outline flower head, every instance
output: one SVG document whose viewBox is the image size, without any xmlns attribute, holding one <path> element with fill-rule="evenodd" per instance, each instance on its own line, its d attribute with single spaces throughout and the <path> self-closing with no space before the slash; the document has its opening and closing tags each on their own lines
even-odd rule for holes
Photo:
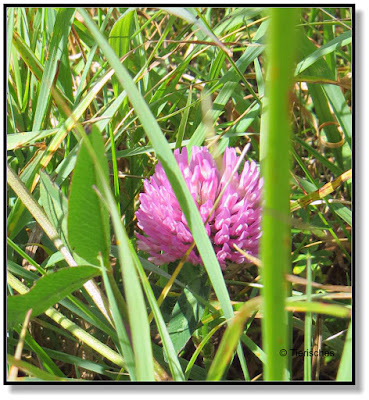
<svg viewBox="0 0 369 400">
<path fill-rule="evenodd" d="M 217 165 L 206 147 L 193 147 L 191 159 L 189 163 L 186 148 L 175 150 L 174 154 L 187 185 L 199 211 L 221 267 L 225 268 L 227 262 L 242 263 L 247 261 L 244 256 L 235 250 L 234 245 L 253 256 L 258 256 L 258 242 L 261 235 L 260 225 L 261 213 L 260 199 L 262 183 L 255 161 L 245 161 L 241 174 L 234 172 L 238 159 L 234 148 L 227 148 L 224 153 L 222 171 L 218 170 Z M 192 244 L 193 239 L 184 214 L 181 209 L 163 168 L 159 162 L 152 177 L 144 182 L 144 193 L 139 194 L 140 206 L 136 214 L 139 228 L 143 231 L 145 235 L 137 234 L 137 244 L 139 249 L 150 254 L 149 260 L 158 265 L 181 259 Z M 188 261 L 195 265 L 203 264 L 196 248 L 189 254 Z M 217 198 L 225 186 L 225 190 L 213 213 L 209 216 Z"/>
</svg>

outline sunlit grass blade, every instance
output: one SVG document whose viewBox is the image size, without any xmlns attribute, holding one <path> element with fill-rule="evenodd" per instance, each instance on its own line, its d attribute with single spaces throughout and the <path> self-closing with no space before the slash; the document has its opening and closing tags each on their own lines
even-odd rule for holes
<svg viewBox="0 0 369 400">
<path fill-rule="evenodd" d="M 346 335 L 345 343 L 336 380 L 339 381 L 352 381 L 353 376 L 352 353 L 353 346 L 352 343 L 352 322 L 350 322 Z"/>
<path fill-rule="evenodd" d="M 72 18 L 74 14 L 75 10 L 70 8 L 60 8 L 56 18 L 53 33 L 53 37 L 50 44 L 49 54 L 42 77 L 34 119 L 32 129 L 36 131 L 41 128 L 47 110 L 50 94 L 50 88 L 53 84 L 57 70 L 58 63 L 61 57 L 63 48 L 65 47 L 65 42 L 68 38 L 69 31 L 71 28 Z"/>
<path fill-rule="evenodd" d="M 246 302 L 238 312 L 224 334 L 216 354 L 209 370 L 207 378 L 208 381 L 220 380 L 230 360 L 243 332 L 243 327 L 246 321 L 259 307 L 261 303 L 261 297 L 256 297 Z"/>
<path fill-rule="evenodd" d="M 130 379 L 134 381 L 136 380 L 136 375 L 134 357 L 129 338 L 126 329 L 122 320 L 122 310 L 119 310 L 118 303 L 114 295 L 113 289 L 107 274 L 107 270 L 105 266 L 101 264 L 102 275 L 107 295 L 109 302 L 110 308 L 116 331 L 117 335 L 119 348 L 121 352 L 124 356 L 125 361 L 127 370 L 130 376 Z"/>
<path fill-rule="evenodd" d="M 75 379 L 67 379 L 69 378 L 59 376 L 43 370 L 33 365 L 28 362 L 21 360 L 17 360 L 12 356 L 8 354 L 7 357 L 7 362 L 11 365 L 16 367 L 22 371 L 30 375 L 38 378 L 42 381 L 47 381 L 51 382 L 56 381 L 75 381 Z M 11 381 L 23 381 L 25 378 L 13 378 L 9 377 L 8 379 Z"/>
<path fill-rule="evenodd" d="M 131 245 L 131 252 L 134 257 L 137 270 L 140 276 L 141 280 L 144 290 L 152 311 L 163 345 L 164 350 L 172 375 L 173 379 L 176 381 L 184 381 L 185 378 L 172 342 L 159 307 L 149 281 L 142 266 L 140 261 Z"/>
<path fill-rule="evenodd" d="M 338 48 L 348 45 L 352 40 L 352 35 L 351 31 L 347 31 L 325 44 L 305 58 L 301 62 L 300 61 L 296 67 L 295 75 L 301 74 L 304 71 L 309 67 L 316 62 L 316 60 L 334 51 Z"/>
<path fill-rule="evenodd" d="M 316 200 L 320 200 L 335 190 L 344 182 L 352 178 L 352 170 L 350 169 L 341 175 L 333 181 L 326 184 L 319 189 L 299 199 L 291 204 L 291 212 L 295 211 L 300 208 L 306 207 L 309 204 Z"/>
<path fill-rule="evenodd" d="M 312 302 L 304 301 L 299 301 L 289 297 L 286 301 L 286 309 L 291 311 L 298 312 L 306 312 L 322 314 L 331 315 L 340 318 L 351 318 L 351 308 L 341 305 L 333 304 L 329 304 L 321 302 L 317 302 L 313 301 Z"/>
</svg>

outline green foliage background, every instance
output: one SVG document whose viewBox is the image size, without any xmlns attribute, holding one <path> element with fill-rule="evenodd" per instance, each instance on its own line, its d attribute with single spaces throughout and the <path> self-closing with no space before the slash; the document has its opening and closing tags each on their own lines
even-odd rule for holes
<svg viewBox="0 0 369 400">
<path fill-rule="evenodd" d="M 270 43 L 270 10 L 263 8 L 200 8 L 196 7 L 128 8 L 8 8 L 7 13 L 6 61 L 7 83 L 6 115 L 8 184 L 7 206 L 8 336 L 7 340 L 9 379 L 25 381 L 88 380 L 263 380 L 272 357 L 262 337 L 263 312 L 260 291 L 264 284 L 256 263 L 239 266 L 231 265 L 222 273 L 198 213 L 172 154 L 175 147 L 207 145 L 215 158 L 228 146 L 235 147 L 239 155 L 249 141 L 252 148 L 246 156 L 260 162 L 266 149 L 263 134 L 268 95 L 267 47 Z M 292 286 L 279 306 L 288 310 L 286 341 L 291 349 L 325 351 L 329 356 L 300 357 L 289 353 L 284 369 L 284 380 L 351 380 L 351 155 L 352 133 L 351 96 L 352 8 L 300 8 L 292 30 L 296 33 L 296 52 L 288 100 L 289 114 L 284 118 L 291 130 L 291 146 L 277 142 L 273 151 L 292 160 L 288 183 L 292 213 L 289 219 L 292 249 L 287 279 Z M 143 180 L 151 175 L 159 158 L 188 220 L 195 241 L 205 268 L 174 264 L 157 267 L 135 248 L 136 213 Z M 28 331 L 20 330 L 28 308 L 34 308 Z M 284 60 L 283 48 L 288 44 L 278 32 L 274 38 Z M 273 252 L 274 239 L 268 239 L 267 247 Z"/>
</svg>

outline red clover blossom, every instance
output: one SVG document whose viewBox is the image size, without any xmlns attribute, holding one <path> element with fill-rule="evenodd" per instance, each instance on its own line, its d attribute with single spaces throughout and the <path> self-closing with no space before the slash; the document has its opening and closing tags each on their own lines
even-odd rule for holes
<svg viewBox="0 0 369 400">
<path fill-rule="evenodd" d="M 259 175 L 255 161 L 246 161 L 240 175 L 237 171 L 232 175 L 237 164 L 238 158 L 234 148 L 226 148 L 223 158 L 223 169 L 219 171 L 217 165 L 206 147 L 193 147 L 191 160 L 189 164 L 186 148 L 174 150 L 174 154 L 192 196 L 197 206 L 209 236 L 222 269 L 226 268 L 226 262 L 241 263 L 247 262 L 246 258 L 235 249 L 234 245 L 253 256 L 258 256 L 258 242 L 261 235 L 260 223 L 261 217 L 261 190 L 263 182 Z M 137 234 L 137 244 L 139 249 L 150 254 L 149 260 L 157 265 L 175 261 L 183 257 L 193 241 L 187 222 L 162 166 L 159 161 L 152 177 L 144 182 L 144 192 L 139 195 L 140 206 L 136 214 L 139 228 L 143 231 L 145 235 Z M 196 248 L 188 256 L 188 261 L 195 265 L 203 264 Z M 207 223 L 206 221 L 218 196 L 226 185 L 226 189 Z"/>
</svg>

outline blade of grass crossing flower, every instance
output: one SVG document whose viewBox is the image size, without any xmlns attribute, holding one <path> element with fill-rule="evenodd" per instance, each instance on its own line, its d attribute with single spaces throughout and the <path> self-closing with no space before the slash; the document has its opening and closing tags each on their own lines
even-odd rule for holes
<svg viewBox="0 0 369 400">
<path fill-rule="evenodd" d="M 136 373 L 136 379 L 139 381 L 154 381 L 154 367 L 149 325 L 145 302 L 132 255 L 130 249 L 129 239 L 120 219 L 113 193 L 111 191 L 110 186 L 94 148 L 88 136 L 81 129 L 79 132 L 84 139 L 84 145 L 91 157 L 97 176 L 99 177 L 101 194 L 110 213 L 117 243 L 118 255 L 120 263 L 127 305 L 128 316 L 131 332 L 131 336 L 134 354 Z M 95 126 L 93 129 L 98 130 Z"/>
<path fill-rule="evenodd" d="M 286 379 L 286 359 L 280 356 L 279 351 L 288 345 L 288 325 L 285 307 L 285 300 L 288 291 L 284 275 L 290 270 L 290 247 L 289 204 L 290 194 L 289 179 L 290 161 L 288 156 L 290 149 L 289 102 L 288 93 L 292 83 L 294 58 L 297 43 L 295 28 L 297 13 L 296 9 L 272 8 L 271 13 L 271 22 L 268 40 L 269 52 L 268 78 L 266 82 L 266 93 L 268 100 L 267 110 L 262 117 L 261 148 L 261 167 L 264 180 L 264 207 L 262 220 L 261 257 L 263 265 L 262 276 L 264 287 L 262 292 L 263 298 L 263 307 L 262 334 L 264 350 L 268 360 L 264 368 L 264 379 L 278 381 Z M 283 223 L 276 215 L 283 216 Z"/>
<path fill-rule="evenodd" d="M 107 183 L 105 182 L 104 194 L 108 203 L 118 245 L 118 252 L 126 297 L 129 320 L 132 336 L 132 342 L 134 351 L 137 380 L 150 381 L 154 381 L 154 368 L 149 326 L 147 313 L 142 291 L 135 267 L 129 244 L 129 239 L 124 229 L 119 216 L 114 198 Z"/>
<path fill-rule="evenodd" d="M 85 23 L 99 44 L 110 64 L 114 69 L 119 80 L 122 86 L 126 91 L 131 103 L 140 119 L 146 133 L 149 138 L 166 173 L 188 222 L 191 231 L 216 294 L 221 304 L 225 317 L 230 320 L 233 316 L 233 311 L 228 293 L 221 270 L 208 236 L 204 227 L 199 213 L 176 161 L 159 126 L 146 103 L 136 87 L 131 77 L 96 26 L 84 9 L 78 9 L 84 19 Z M 245 376 L 247 376 L 247 371 L 245 367 L 245 362 L 241 347 L 238 347 L 238 355 L 242 364 Z"/>
</svg>

